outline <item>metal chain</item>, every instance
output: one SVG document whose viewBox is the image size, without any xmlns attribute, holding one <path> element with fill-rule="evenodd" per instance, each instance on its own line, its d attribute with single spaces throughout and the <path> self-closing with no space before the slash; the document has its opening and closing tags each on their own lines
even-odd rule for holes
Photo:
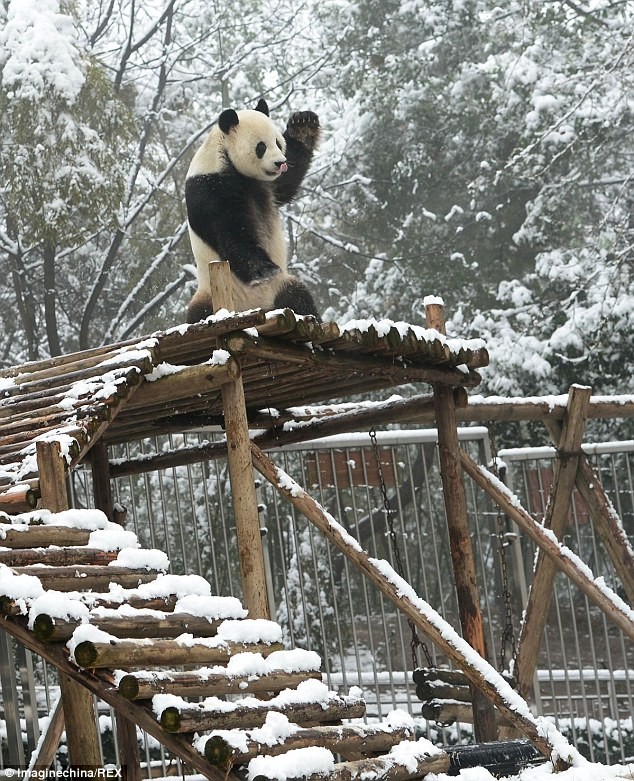
<svg viewBox="0 0 634 781">
<path fill-rule="evenodd" d="M 385 517 L 397 572 L 405 580 L 405 575 L 400 552 L 397 535 L 394 527 L 393 516 L 397 512 L 390 507 L 381 461 L 375 428 L 369 430 L 370 439 L 375 457 L 381 492 Z M 433 659 L 425 642 L 418 636 L 415 625 L 411 619 L 406 619 L 411 631 L 411 640 L 410 644 L 413 669 L 418 668 L 417 648 L 421 648 L 429 667 L 433 667 Z"/>
<path fill-rule="evenodd" d="M 509 584 L 506 550 L 508 543 L 504 517 L 499 504 L 497 510 L 497 532 L 505 614 L 505 624 L 502 634 L 501 641 L 499 670 L 504 671 L 506 664 L 506 648 L 510 645 L 513 660 L 516 655 L 516 641 L 513 623 L 512 601 Z M 503 482 L 506 469 L 498 467 L 498 460 L 495 436 L 495 422 L 490 427 L 491 446 L 493 459 L 492 468 L 494 475 Z"/>
</svg>

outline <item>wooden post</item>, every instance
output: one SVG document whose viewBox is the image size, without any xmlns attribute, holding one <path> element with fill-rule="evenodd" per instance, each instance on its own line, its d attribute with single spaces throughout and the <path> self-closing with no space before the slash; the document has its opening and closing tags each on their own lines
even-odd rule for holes
<svg viewBox="0 0 634 781">
<path fill-rule="evenodd" d="M 136 728 L 136 724 L 119 711 L 116 711 L 115 716 L 116 731 L 118 748 L 119 763 L 121 771 L 121 778 L 125 781 L 141 781 L 143 774 L 141 773 L 139 752 Z"/>
<path fill-rule="evenodd" d="M 90 451 L 90 459 L 92 476 L 94 507 L 103 511 L 111 522 L 115 520 L 114 504 L 111 486 L 107 445 L 100 439 L 92 447 Z M 115 719 L 119 762 L 122 774 L 122 778 L 126 781 L 141 781 L 140 757 L 136 732 L 136 725 L 121 713 L 117 711 Z"/>
<path fill-rule="evenodd" d="M 256 493 L 251 456 L 249 432 L 242 378 L 223 384 L 221 389 L 228 449 L 228 460 L 243 586 L 243 602 L 251 618 L 270 618 L 264 558 Z M 210 282 L 214 312 L 220 309 L 234 310 L 231 288 L 231 274 L 228 262 L 209 263 Z"/>
<path fill-rule="evenodd" d="M 460 447 L 458 438 L 453 388 L 445 385 L 433 384 L 434 402 L 438 437 L 439 459 L 455 584 L 463 637 L 483 658 L 487 659 L 486 645 L 477 584 L 475 561 L 471 539 L 466 498 L 460 461 Z M 474 732 L 476 742 L 489 742 L 497 739 L 497 728 L 494 710 L 490 702 L 479 689 L 471 685 Z M 427 328 L 434 328 L 444 335 L 445 331 L 442 305 L 438 303 L 426 304 Z"/>
<path fill-rule="evenodd" d="M 94 504 L 95 508 L 102 510 L 111 522 L 114 518 L 114 505 L 110 480 L 108 453 L 107 445 L 101 439 L 92 446 L 89 454 L 91 466 Z"/>
<path fill-rule="evenodd" d="M 574 385 L 570 388 L 568 402 L 561 435 L 558 443 L 551 496 L 545 514 L 544 527 L 551 530 L 561 541 L 568 523 L 572 494 L 576 479 L 581 444 L 585 427 L 586 414 L 592 388 Z M 540 547 L 535 564 L 533 578 L 530 588 L 519 640 L 516 662 L 518 689 L 523 697 L 527 698 L 531 691 L 544 628 L 547 621 L 557 567 Z"/>
<path fill-rule="evenodd" d="M 92 768 L 96 769 L 102 766 L 99 732 L 98 733 L 92 694 L 82 686 L 60 671 L 59 677 L 70 762 L 72 767 Z M 58 441 L 37 441 L 36 451 L 39 474 L 42 506 L 54 513 L 69 509 L 64 462 Z"/>
</svg>

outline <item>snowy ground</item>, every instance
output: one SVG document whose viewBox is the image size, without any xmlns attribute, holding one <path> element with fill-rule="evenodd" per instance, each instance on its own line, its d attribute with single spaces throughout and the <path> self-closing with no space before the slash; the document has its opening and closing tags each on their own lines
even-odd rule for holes
<svg viewBox="0 0 634 781">
<path fill-rule="evenodd" d="M 615 779 L 621 779 L 634 780 L 634 764 L 623 766 L 608 766 L 588 763 L 584 766 L 571 768 L 562 772 L 554 773 L 550 762 L 537 767 L 525 769 L 516 775 L 506 777 L 498 780 L 488 771 L 481 768 L 462 770 L 458 776 L 449 776 L 445 774 L 431 774 L 426 777 L 426 781 L 454 781 L 458 778 L 462 781 L 545 781 L 549 779 L 560 781 L 611 781 Z"/>
</svg>

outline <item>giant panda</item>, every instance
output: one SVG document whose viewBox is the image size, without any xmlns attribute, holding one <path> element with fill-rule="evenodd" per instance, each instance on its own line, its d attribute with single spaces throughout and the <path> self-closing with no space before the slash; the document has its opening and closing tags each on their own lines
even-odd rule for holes
<svg viewBox="0 0 634 781">
<path fill-rule="evenodd" d="M 185 191 L 189 233 L 197 270 L 197 289 L 188 306 L 187 321 L 193 323 L 213 314 L 207 264 L 215 259 L 228 261 L 232 273 L 234 310 L 241 311 L 253 308 L 273 309 L 287 307 L 299 314 L 319 316 L 311 294 L 301 281 L 287 272 L 287 246 L 278 207 L 294 199 L 309 167 L 320 136 L 320 127 L 317 115 L 311 111 L 293 113 L 283 134 L 269 117 L 269 109 L 265 99 L 260 99 L 255 110 L 224 110 L 193 158 L 187 173 Z"/>
</svg>

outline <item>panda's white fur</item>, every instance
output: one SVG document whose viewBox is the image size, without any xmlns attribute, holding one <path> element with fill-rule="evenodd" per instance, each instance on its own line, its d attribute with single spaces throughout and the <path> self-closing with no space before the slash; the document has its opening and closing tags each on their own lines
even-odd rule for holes
<svg viewBox="0 0 634 781">
<path fill-rule="evenodd" d="M 220 117 L 193 158 L 188 170 L 186 188 L 190 240 L 197 267 L 198 289 L 190 305 L 190 314 L 196 319 L 210 307 L 211 292 L 208 275 L 208 262 L 215 260 L 228 260 L 232 270 L 234 308 L 239 311 L 259 307 L 269 310 L 301 299 L 304 293 L 310 301 L 302 314 L 316 314 L 310 295 L 299 280 L 287 273 L 287 246 L 278 206 L 294 197 L 310 162 L 318 134 L 318 121 L 311 111 L 293 115 L 284 135 L 268 116 L 266 104 L 262 100 L 256 110 L 225 111 Z M 294 120 L 309 115 L 311 128 L 307 130 L 305 121 Z M 291 159 L 287 160 L 287 145 L 292 145 Z M 299 285 L 300 297 L 285 295 L 297 291 Z"/>
</svg>

